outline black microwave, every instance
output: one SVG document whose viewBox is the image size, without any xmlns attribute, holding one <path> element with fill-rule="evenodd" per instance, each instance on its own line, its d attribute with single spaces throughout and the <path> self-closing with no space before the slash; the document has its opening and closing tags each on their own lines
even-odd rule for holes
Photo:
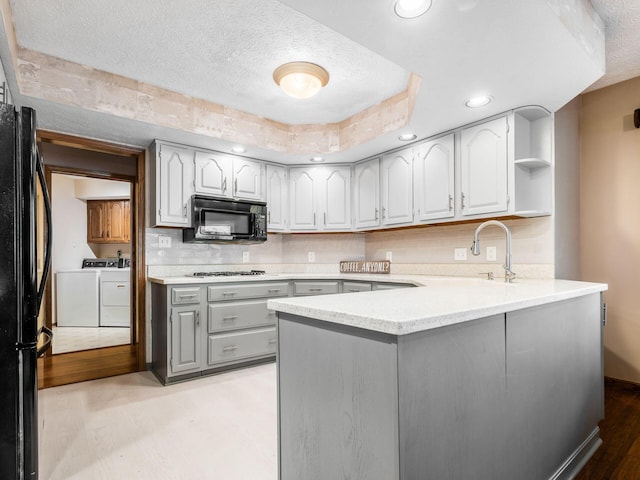
<svg viewBox="0 0 640 480">
<path fill-rule="evenodd" d="M 266 225 L 267 211 L 266 203 L 240 200 L 236 200 L 200 195 L 194 195 L 191 202 L 192 220 L 192 228 L 183 229 L 183 242 L 188 243 L 260 243 L 267 240 L 267 229 Z"/>
</svg>

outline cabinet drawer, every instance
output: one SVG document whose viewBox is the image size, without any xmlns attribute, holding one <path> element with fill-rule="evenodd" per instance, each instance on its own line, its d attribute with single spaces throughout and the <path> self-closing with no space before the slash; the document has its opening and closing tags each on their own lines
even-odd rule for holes
<svg viewBox="0 0 640 480">
<path fill-rule="evenodd" d="M 181 304 L 195 304 L 200 302 L 201 292 L 201 287 L 173 287 L 171 290 L 171 298 L 172 304 L 176 305 Z"/>
<path fill-rule="evenodd" d="M 354 282 L 345 281 L 343 284 L 343 292 L 347 293 L 349 292 L 353 292 L 372 291 L 372 284 L 363 282 Z"/>
<path fill-rule="evenodd" d="M 208 301 L 233 300 L 251 298 L 276 297 L 283 296 L 288 296 L 289 292 L 289 286 L 288 282 L 276 282 L 278 283 L 242 284 L 237 284 L 208 286 Z"/>
<path fill-rule="evenodd" d="M 237 332 L 214 335 L 209 335 L 208 340 L 208 365 L 214 365 L 252 357 L 275 354 L 276 350 L 277 339 L 276 328 L 264 328 L 262 329 L 246 330 Z"/>
<path fill-rule="evenodd" d="M 275 324 L 276 318 L 275 312 L 267 309 L 267 304 L 266 300 L 238 303 L 230 303 L 208 304 L 208 332 L 212 333 L 216 332 L 264 325 Z"/>
<path fill-rule="evenodd" d="M 386 290 L 402 288 L 407 288 L 412 287 L 414 286 L 409 284 L 395 283 L 380 283 L 376 284 L 375 290 Z"/>
<path fill-rule="evenodd" d="M 302 282 L 298 281 L 294 283 L 294 295 L 317 295 L 339 293 L 339 286 L 337 281 L 326 281 Z"/>
</svg>

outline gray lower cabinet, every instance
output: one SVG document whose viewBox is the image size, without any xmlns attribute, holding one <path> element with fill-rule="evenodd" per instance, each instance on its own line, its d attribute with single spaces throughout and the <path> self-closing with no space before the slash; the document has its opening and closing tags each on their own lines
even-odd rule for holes
<svg viewBox="0 0 640 480">
<path fill-rule="evenodd" d="M 280 313 L 278 323 L 278 403 L 280 480 L 322 480 L 344 478 L 379 480 L 452 479 L 530 480 L 572 479 L 600 444 L 598 421 L 603 417 L 603 388 L 601 295 L 593 294 L 412 334 L 396 336 Z"/>
<path fill-rule="evenodd" d="M 152 283 L 152 370 L 163 383 L 167 384 L 244 365 L 274 360 L 277 340 L 275 313 L 267 309 L 267 298 L 290 295 L 289 281 L 279 282 L 253 282 L 168 286 Z"/>
</svg>

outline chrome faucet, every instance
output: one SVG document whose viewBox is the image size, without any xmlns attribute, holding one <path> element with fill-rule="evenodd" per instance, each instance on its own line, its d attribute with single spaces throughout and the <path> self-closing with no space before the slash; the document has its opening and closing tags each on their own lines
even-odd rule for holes
<svg viewBox="0 0 640 480">
<path fill-rule="evenodd" d="M 493 225 L 501 227 L 505 231 L 506 237 L 506 258 L 503 267 L 505 270 L 505 282 L 511 283 L 516 278 L 516 274 L 511 269 L 511 233 L 507 226 L 501 222 L 494 220 L 489 220 L 479 225 L 476 230 L 474 236 L 474 240 L 471 249 L 472 254 L 476 256 L 480 255 L 480 247 L 479 234 L 486 226 Z"/>
</svg>

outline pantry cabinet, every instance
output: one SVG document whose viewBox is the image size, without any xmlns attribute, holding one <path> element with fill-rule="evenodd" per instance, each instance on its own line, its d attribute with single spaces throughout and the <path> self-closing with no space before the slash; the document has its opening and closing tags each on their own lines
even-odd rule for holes
<svg viewBox="0 0 640 480">
<path fill-rule="evenodd" d="M 268 231 L 283 231 L 287 229 L 288 210 L 289 206 L 288 201 L 288 192 L 289 188 L 288 181 L 288 171 L 286 167 L 271 165 L 267 165 L 266 170 L 266 180 L 267 218 L 267 227 Z"/>
<path fill-rule="evenodd" d="M 130 240 L 130 200 L 87 200 L 87 243 L 128 243 Z"/>
<path fill-rule="evenodd" d="M 454 217 L 454 183 L 455 179 L 454 133 L 443 137 L 417 145 L 414 149 L 413 179 L 414 191 L 414 207 L 416 211 L 416 221 L 421 222 Z"/>
<path fill-rule="evenodd" d="M 412 148 L 408 148 L 392 154 L 382 157 L 381 166 L 382 195 L 381 212 L 381 221 L 382 225 L 392 225 L 407 224 L 413 221 Z"/>
<path fill-rule="evenodd" d="M 494 214 L 507 211 L 509 203 L 507 185 L 507 138 L 508 128 L 507 117 L 502 117 L 464 129 L 460 132 L 460 140 L 461 214 L 464 216 L 482 214 Z"/>
</svg>

